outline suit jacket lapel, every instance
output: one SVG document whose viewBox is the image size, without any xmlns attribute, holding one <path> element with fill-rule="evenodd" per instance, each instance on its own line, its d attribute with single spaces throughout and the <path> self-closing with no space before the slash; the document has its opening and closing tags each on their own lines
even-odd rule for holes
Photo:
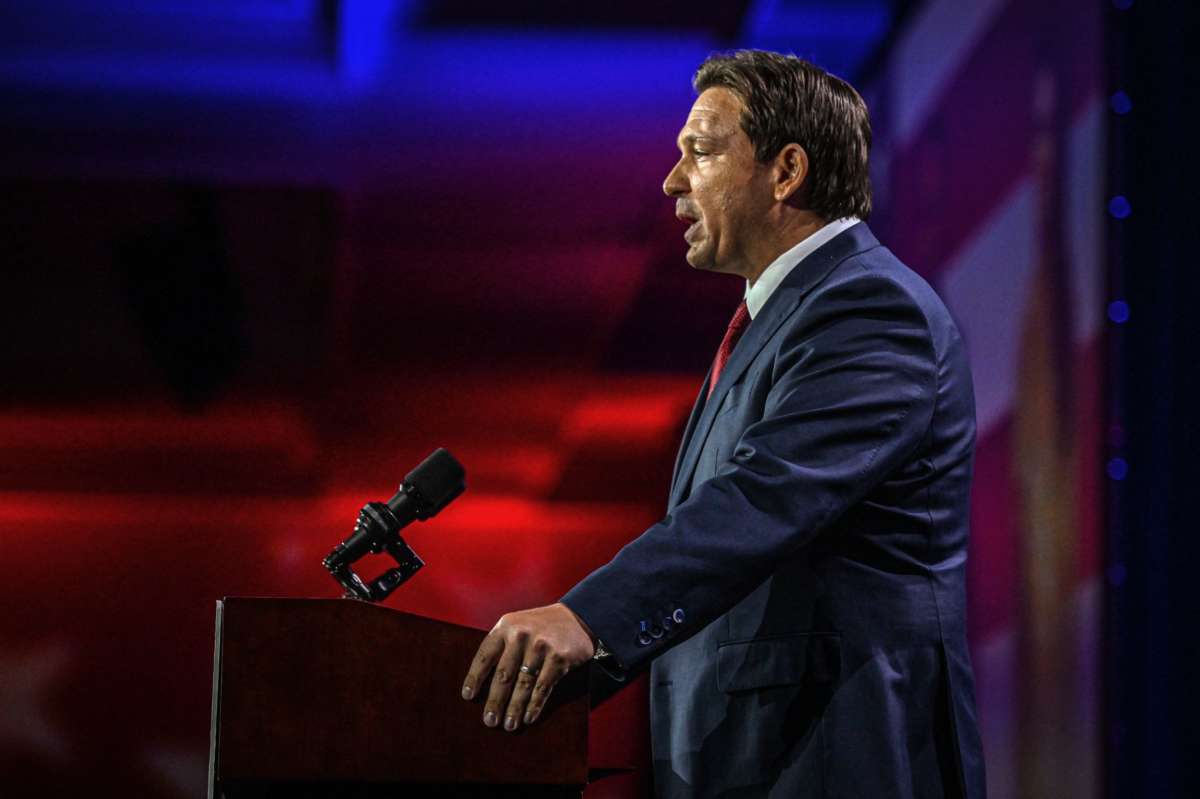
<svg viewBox="0 0 1200 799">
<path fill-rule="evenodd" d="M 708 383 L 706 378 L 688 424 L 676 463 L 669 504 L 670 509 L 684 500 L 703 447 L 725 395 L 737 381 L 769 339 L 798 306 L 801 299 L 839 264 L 849 256 L 880 245 L 864 222 L 849 228 L 819 248 L 797 265 L 774 292 L 748 328 L 732 353 L 710 397 L 701 405 Z"/>
<path fill-rule="evenodd" d="M 690 440 L 706 402 L 705 400 L 708 384 L 711 377 L 712 365 L 706 373 L 695 400 L 682 436 L 681 441 L 674 464 L 670 485 L 672 498 L 674 495 L 674 487 L 676 486 L 681 465 Z"/>
</svg>

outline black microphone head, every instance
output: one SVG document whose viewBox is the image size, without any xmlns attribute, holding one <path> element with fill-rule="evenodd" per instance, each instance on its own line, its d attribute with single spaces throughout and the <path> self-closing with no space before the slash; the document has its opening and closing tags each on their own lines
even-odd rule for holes
<svg viewBox="0 0 1200 799">
<path fill-rule="evenodd" d="M 465 490 L 465 469 L 445 448 L 438 448 L 404 478 L 404 483 L 412 487 L 422 500 L 418 516 L 423 519 L 435 514 Z"/>
</svg>

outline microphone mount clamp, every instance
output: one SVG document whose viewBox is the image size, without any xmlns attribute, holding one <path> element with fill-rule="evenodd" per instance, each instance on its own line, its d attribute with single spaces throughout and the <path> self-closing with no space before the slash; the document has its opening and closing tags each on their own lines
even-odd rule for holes
<svg viewBox="0 0 1200 799">
<path fill-rule="evenodd" d="M 351 536 L 337 545 L 323 561 L 324 566 L 346 591 L 345 596 L 373 603 L 382 601 L 424 566 L 424 562 L 399 534 L 399 528 L 403 526 L 386 503 L 372 502 L 363 506 L 359 513 Z M 367 583 L 355 571 L 351 566 L 368 552 L 378 554 L 385 552 L 399 564 Z"/>
</svg>

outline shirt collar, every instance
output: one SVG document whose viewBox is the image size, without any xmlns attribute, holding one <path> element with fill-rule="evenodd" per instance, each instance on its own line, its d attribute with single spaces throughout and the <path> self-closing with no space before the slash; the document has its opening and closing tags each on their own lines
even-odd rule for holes
<svg viewBox="0 0 1200 799">
<path fill-rule="evenodd" d="M 775 290 L 798 264 L 824 244 L 861 220 L 856 217 L 844 217 L 830 222 L 777 257 L 764 271 L 752 286 L 747 280 L 745 300 L 751 320 L 755 317 Z"/>
</svg>

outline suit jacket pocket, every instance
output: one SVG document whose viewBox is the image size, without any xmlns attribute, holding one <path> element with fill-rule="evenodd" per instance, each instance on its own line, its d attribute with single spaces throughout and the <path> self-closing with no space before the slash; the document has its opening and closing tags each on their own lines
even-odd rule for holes
<svg viewBox="0 0 1200 799">
<path fill-rule="evenodd" d="M 720 690 L 729 693 L 792 685 L 828 683 L 835 680 L 840 669 L 840 636 L 836 633 L 822 632 L 818 633 L 798 633 L 739 641 L 731 641 L 718 644 L 717 663 L 717 680 Z"/>
</svg>

